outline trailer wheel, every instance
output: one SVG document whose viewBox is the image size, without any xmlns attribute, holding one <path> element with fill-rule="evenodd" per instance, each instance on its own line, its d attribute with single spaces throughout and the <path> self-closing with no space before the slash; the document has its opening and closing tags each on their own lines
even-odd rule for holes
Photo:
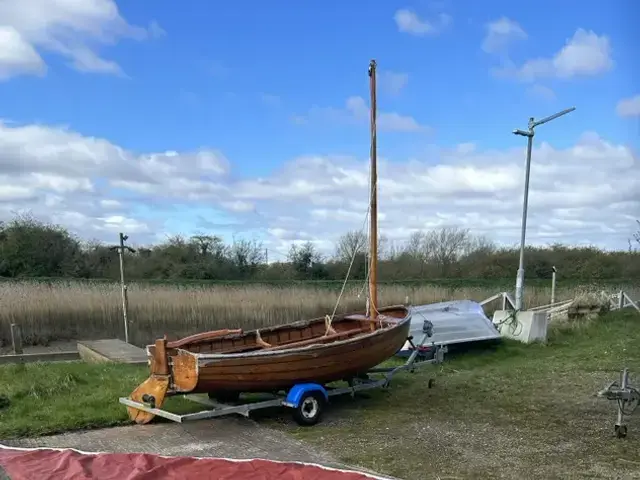
<svg viewBox="0 0 640 480">
<path fill-rule="evenodd" d="M 324 405 L 324 398 L 320 392 L 316 391 L 312 391 L 304 394 L 300 400 L 298 407 L 295 408 L 293 412 L 293 418 L 299 425 L 306 426 L 310 426 L 316 424 L 320 419 Z"/>
<path fill-rule="evenodd" d="M 617 438 L 625 438 L 627 435 L 627 429 L 626 425 L 616 425 L 615 428 L 615 433 Z"/>
</svg>

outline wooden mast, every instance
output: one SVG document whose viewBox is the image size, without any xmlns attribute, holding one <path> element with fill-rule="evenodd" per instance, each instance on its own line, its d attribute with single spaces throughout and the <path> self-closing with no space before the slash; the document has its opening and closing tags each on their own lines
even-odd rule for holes
<svg viewBox="0 0 640 480">
<path fill-rule="evenodd" d="M 369 280 L 369 309 L 368 314 L 369 318 L 376 318 L 378 305 L 377 298 L 377 162 L 376 109 L 376 61 L 374 59 L 370 61 L 369 70 L 371 102 L 370 113 L 371 143 L 370 160 L 371 164 L 370 168 L 371 172 L 370 213 L 370 257 Z"/>
</svg>

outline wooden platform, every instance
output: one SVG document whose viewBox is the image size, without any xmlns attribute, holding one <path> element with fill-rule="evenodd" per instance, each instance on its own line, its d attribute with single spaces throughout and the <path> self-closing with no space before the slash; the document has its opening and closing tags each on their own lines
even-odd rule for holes
<svg viewBox="0 0 640 480">
<path fill-rule="evenodd" d="M 148 360 L 145 350 L 134 345 L 130 344 L 118 339 L 103 339 L 101 340 L 96 340 L 78 341 L 77 348 L 81 359 L 89 363 L 100 363 L 111 362 L 133 364 L 147 364 Z"/>
</svg>

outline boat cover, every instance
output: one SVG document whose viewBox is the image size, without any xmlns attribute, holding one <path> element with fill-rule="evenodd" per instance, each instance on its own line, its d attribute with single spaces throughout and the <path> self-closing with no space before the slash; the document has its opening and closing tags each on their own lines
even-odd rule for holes
<svg viewBox="0 0 640 480">
<path fill-rule="evenodd" d="M 419 342 L 423 335 L 422 326 L 425 319 L 430 321 L 433 325 L 433 336 L 426 342 L 438 345 L 448 345 L 500 338 L 500 334 L 492 322 L 486 315 L 481 305 L 477 302 L 470 300 L 456 300 L 445 302 L 412 306 L 411 311 L 412 317 L 410 331 L 414 343 Z M 407 341 L 399 353 L 403 354 L 409 351 L 410 345 Z"/>
<path fill-rule="evenodd" d="M 333 469 L 312 464 L 270 461 L 262 459 L 240 460 L 194 457 L 168 457 L 144 453 L 91 453 L 70 449 L 37 448 L 33 449 L 7 447 L 0 445 L 0 480 L 80 480 L 89 479 L 112 480 L 183 480 L 188 479 L 209 480 L 277 480 L 384 480 L 383 478 L 359 472 Z"/>
</svg>

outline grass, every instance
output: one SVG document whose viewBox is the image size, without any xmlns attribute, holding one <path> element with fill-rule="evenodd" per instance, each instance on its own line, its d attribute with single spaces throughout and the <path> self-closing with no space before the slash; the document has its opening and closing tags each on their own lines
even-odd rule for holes
<svg viewBox="0 0 640 480">
<path fill-rule="evenodd" d="M 344 463 L 359 465 L 400 478 L 414 478 L 421 473 L 427 477 L 454 478 L 571 478 L 577 475 L 604 478 L 630 476 L 640 470 L 640 414 L 630 418 L 628 439 L 614 439 L 615 405 L 593 395 L 607 383 L 618 378 L 619 371 L 626 365 L 632 371 L 632 384 L 637 386 L 640 373 L 640 315 L 629 309 L 579 323 L 568 323 L 552 328 L 547 345 L 525 345 L 510 341 L 448 356 L 443 365 L 398 375 L 389 390 L 370 392 L 354 401 L 348 397 L 333 400 L 322 422 L 311 428 L 296 427 L 285 411 L 263 413 L 255 417 L 261 424 L 285 430 L 299 439 L 325 450 Z M 67 364 L 0 366 L 0 393 L 7 397 L 10 405 L 0 409 L 0 438 L 52 433 L 70 429 L 109 426 L 128 422 L 124 407 L 117 402 L 117 397 L 127 395 L 146 375 L 146 368 L 120 365 L 90 365 L 72 362 Z M 188 408 L 177 399 L 172 399 L 171 411 L 184 411 Z M 426 381 L 436 375 L 436 388 L 428 389 Z"/>
<path fill-rule="evenodd" d="M 72 430 L 115 426 L 130 422 L 125 407 L 118 402 L 119 397 L 128 396 L 134 388 L 148 377 L 148 367 L 122 364 L 89 364 L 81 362 L 40 364 L 36 363 L 0 365 L 0 439 L 52 434 Z M 178 413 L 201 409 L 191 402 L 175 397 L 167 400 L 165 407 Z"/>
<path fill-rule="evenodd" d="M 332 312 L 339 293 L 336 289 L 304 286 L 225 285 L 191 286 L 134 284 L 129 287 L 130 342 L 141 346 L 166 333 L 170 339 L 188 335 L 206 329 L 240 327 L 246 329 L 322 315 Z M 52 340 L 103 338 L 123 338 L 121 295 L 119 285 L 111 283 L 57 282 L 50 284 L 35 282 L 0 282 L 0 296 L 3 300 L 3 307 L 0 312 L 0 342 L 10 343 L 10 323 L 20 324 L 24 345 L 46 344 Z M 420 286 L 398 285 L 381 285 L 380 290 L 380 301 L 384 304 L 410 302 L 416 304 L 463 298 L 484 300 L 501 290 L 491 287 L 446 287 L 429 284 Z M 361 284 L 350 284 L 341 301 L 339 311 L 365 308 Z M 550 289 L 543 287 L 528 287 L 525 302 L 530 306 L 549 303 Z M 558 301 L 575 296 L 575 288 L 560 288 L 557 293 Z"/>
<path fill-rule="evenodd" d="M 7 400 L 8 406 L 0 409 L 0 438 L 8 438 L 55 433 L 67 430 L 99 426 L 103 427 L 115 425 L 123 422 L 127 419 L 126 412 L 117 401 L 118 396 L 129 395 L 132 385 L 136 385 L 145 378 L 145 369 L 138 366 L 120 365 L 100 365 L 71 362 L 67 363 L 4 365 L 0 367 L 0 395 Z"/>
<path fill-rule="evenodd" d="M 415 478 L 418 472 L 443 478 L 572 478 L 577 474 L 599 478 L 621 478 L 640 471 L 640 411 L 629 422 L 629 437 L 623 441 L 613 438 L 615 403 L 593 397 L 596 392 L 618 377 L 621 369 L 626 366 L 631 370 L 633 386 L 640 384 L 640 315 L 631 310 L 609 314 L 582 324 L 567 325 L 551 330 L 548 345 L 526 345 L 506 341 L 497 347 L 451 356 L 435 371 L 436 387 L 430 390 L 427 385 L 435 370 L 427 368 L 414 374 L 398 377 L 389 391 L 377 391 L 356 402 L 346 399 L 336 408 L 330 410 L 322 424 L 310 429 L 296 427 L 278 418 L 265 420 L 265 424 L 278 425 L 300 439 L 327 450 L 345 463 L 355 464 L 401 478 Z"/>
</svg>

